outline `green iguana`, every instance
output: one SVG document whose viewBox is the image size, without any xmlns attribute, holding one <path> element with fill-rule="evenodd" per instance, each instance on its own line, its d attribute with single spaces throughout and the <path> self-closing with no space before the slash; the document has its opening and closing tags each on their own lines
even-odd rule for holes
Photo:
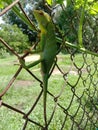
<svg viewBox="0 0 98 130">
<path fill-rule="evenodd" d="M 39 63 L 41 63 L 41 69 L 43 80 L 43 99 L 44 109 L 44 113 L 45 127 L 47 124 L 46 107 L 47 94 L 48 80 L 49 76 L 50 76 L 53 65 L 55 61 L 56 56 L 58 48 L 56 39 L 55 34 L 55 28 L 50 16 L 46 13 L 41 10 L 34 10 L 34 15 L 38 23 L 40 31 L 41 31 L 40 34 L 40 40 L 38 44 L 38 50 L 35 52 L 39 52 L 40 56 L 40 59 L 39 60 L 34 62 L 27 66 L 23 65 L 24 69 L 26 66 L 26 68 L 30 68 Z M 29 53 L 34 53 L 33 51 Z"/>
<path fill-rule="evenodd" d="M 39 27 L 41 31 L 40 36 L 39 48 L 41 52 L 40 54 L 41 64 L 41 68 L 43 80 L 43 94 L 44 92 L 43 97 L 44 109 L 44 113 L 45 123 L 47 122 L 46 115 L 46 103 L 47 95 L 48 79 L 51 72 L 51 69 L 55 59 L 57 52 L 57 47 L 55 35 L 55 29 L 50 16 L 46 13 L 42 11 L 35 10 L 34 13 L 34 15 L 38 22 Z"/>
</svg>

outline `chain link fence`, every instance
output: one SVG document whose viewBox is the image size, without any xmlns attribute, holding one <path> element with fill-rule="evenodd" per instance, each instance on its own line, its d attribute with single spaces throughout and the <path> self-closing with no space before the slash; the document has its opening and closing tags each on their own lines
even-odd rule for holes
<svg viewBox="0 0 98 130">
<path fill-rule="evenodd" d="M 15 113 L 18 113 L 19 119 L 19 121 L 23 120 L 21 124 L 17 129 L 28 130 L 34 129 L 37 130 L 47 130 L 45 129 L 54 130 L 97 130 L 98 126 L 98 57 L 88 54 L 80 52 L 77 53 L 77 51 L 65 46 L 63 49 L 67 54 L 61 55 L 60 53 L 57 57 L 57 59 L 53 73 L 49 80 L 48 90 L 47 92 L 48 96 L 47 101 L 47 111 L 49 111 L 49 113 L 47 113 L 48 122 L 47 123 L 47 129 L 44 125 L 43 109 L 43 105 L 41 109 L 38 105 L 42 103 L 43 87 L 43 83 L 40 79 L 38 75 L 38 78 L 35 73 L 30 69 L 25 69 L 25 71 L 31 75 L 32 79 L 37 81 L 36 82 L 40 88 L 40 92 L 37 92 L 36 98 L 31 97 L 32 102 L 28 109 L 26 110 L 22 109 L 19 109 L 13 105 L 9 104 L 9 99 L 6 99 L 6 102 L 4 97 L 6 97 L 7 93 L 16 82 L 18 75 L 22 73 L 23 67 L 22 69 L 22 65 L 20 65 L 17 71 L 10 80 L 8 84 L 2 90 L 0 93 L 0 105 L 2 109 L 7 108 L 7 111 L 12 111 L 13 115 L 13 119 L 15 120 Z M 23 59 L 27 57 L 29 53 L 27 53 L 22 56 L 21 56 L 10 47 L 7 42 L 5 42 L 1 37 L 0 40 L 0 44 L 3 44 L 10 51 L 19 59 Z M 57 82 L 55 87 L 55 91 L 53 91 L 54 87 L 53 89 L 52 82 Z M 0 117 L 0 118 L 4 116 L 6 117 L 6 123 L 9 119 L 5 116 L 7 115 L 4 115 Z M 34 114 L 37 110 L 38 112 L 34 117 Z M 24 98 L 24 95 L 22 95 L 22 98 Z M 54 125 L 54 121 L 55 123 L 57 125 Z M 2 83 L 0 86 L 1 86 L 2 89 Z M 23 88 L 24 90 L 24 86 L 23 84 Z M 9 125 L 11 125 L 12 121 Z M 27 106 L 27 104 L 24 105 Z M 32 90 L 33 92 L 33 87 Z M 40 115 L 38 114 L 41 113 Z"/>
</svg>

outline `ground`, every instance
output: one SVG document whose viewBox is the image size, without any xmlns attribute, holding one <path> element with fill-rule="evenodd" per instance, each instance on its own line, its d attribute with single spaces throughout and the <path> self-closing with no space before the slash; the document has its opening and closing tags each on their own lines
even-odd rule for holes
<svg viewBox="0 0 98 130">
<path fill-rule="evenodd" d="M 16 86 L 20 86 L 18 85 L 25 86 L 31 86 L 33 82 L 34 81 L 24 80 L 17 80 L 16 83 L 15 87 Z M 32 61 L 33 62 L 39 59 L 40 57 L 41 56 L 34 54 L 36 55 L 31 55 L 26 57 L 25 60 L 25 62 L 31 62 Z M 53 71 L 52 75 L 61 75 L 61 72 L 55 67 L 54 71 Z M 71 70 L 70 69 L 69 74 L 75 75 L 78 75 L 77 71 L 73 70 Z M 38 69 L 33 70 L 36 71 L 38 71 Z"/>
</svg>

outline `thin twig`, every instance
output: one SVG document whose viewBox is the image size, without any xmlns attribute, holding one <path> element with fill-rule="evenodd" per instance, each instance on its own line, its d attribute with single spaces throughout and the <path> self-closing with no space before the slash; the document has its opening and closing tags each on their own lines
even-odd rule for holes
<svg viewBox="0 0 98 130">
<path fill-rule="evenodd" d="M 0 40 L 5 47 L 11 52 L 19 58 L 21 57 L 17 54 L 18 53 L 14 51 L 14 49 L 9 46 L 7 42 L 5 42 L 0 36 Z"/>
<path fill-rule="evenodd" d="M 2 105 L 10 109 L 23 115 L 24 115 L 26 114 L 22 111 L 11 106 L 3 102 L 2 101 Z M 38 127 L 39 125 L 42 129 L 44 127 L 40 124 L 34 121 L 29 118 L 27 118 L 28 120 L 29 121 L 37 125 Z"/>
<path fill-rule="evenodd" d="M 37 28 L 36 27 L 31 20 L 27 15 L 23 8 L 22 7 L 21 3 L 19 1 L 18 4 L 21 10 L 27 19 L 30 23 L 34 29 L 35 30 L 38 32 Z"/>
<path fill-rule="evenodd" d="M 5 89 L 3 91 L 0 95 L 0 99 L 5 93 L 6 95 L 6 93 L 9 89 L 13 83 L 20 72 L 21 72 L 22 68 L 21 65 L 15 74 L 9 82 Z"/>
<path fill-rule="evenodd" d="M 3 15 L 8 11 L 15 5 L 20 1 L 18 0 L 15 1 L 4 9 L 0 14 L 1 17 Z"/>
<path fill-rule="evenodd" d="M 49 126 L 52 120 L 56 110 L 57 104 L 57 102 L 55 102 L 55 105 L 52 113 L 47 125 L 47 128 Z"/>
<path fill-rule="evenodd" d="M 35 102 L 31 108 L 25 116 L 28 117 L 30 114 L 34 109 L 40 98 L 42 94 L 43 90 L 40 91 L 42 92 L 40 92 L 38 97 L 37 98 Z"/>
<path fill-rule="evenodd" d="M 23 115 L 25 115 L 25 113 L 20 110 L 13 107 L 3 102 L 2 101 L 2 105 L 10 109 L 19 113 Z"/>
<path fill-rule="evenodd" d="M 25 130 L 28 123 L 28 118 L 25 122 L 22 130 Z"/>
</svg>

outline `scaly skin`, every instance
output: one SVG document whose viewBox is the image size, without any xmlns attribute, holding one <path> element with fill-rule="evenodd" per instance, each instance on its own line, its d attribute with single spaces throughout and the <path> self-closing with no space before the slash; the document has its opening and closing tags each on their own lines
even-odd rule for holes
<svg viewBox="0 0 98 130">
<path fill-rule="evenodd" d="M 56 58 L 57 48 L 57 43 L 56 45 L 57 41 L 56 43 L 55 33 L 54 29 L 55 29 L 51 19 L 49 15 L 46 13 L 40 10 L 34 10 L 34 15 L 37 20 L 39 27 L 40 31 L 41 29 L 40 38 L 39 47 L 42 53 L 40 53 L 40 58 L 42 59 L 41 64 L 41 68 L 43 79 L 43 94 L 44 92 L 43 96 L 44 112 L 45 127 L 46 126 L 47 126 L 46 106 L 47 94 L 48 80 L 52 66 L 54 62 L 55 56 Z"/>
</svg>

